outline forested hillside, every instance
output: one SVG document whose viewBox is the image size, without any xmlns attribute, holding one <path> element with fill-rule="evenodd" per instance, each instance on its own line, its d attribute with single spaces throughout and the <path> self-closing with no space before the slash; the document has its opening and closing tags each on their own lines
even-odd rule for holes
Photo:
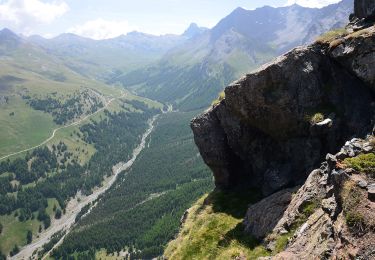
<svg viewBox="0 0 375 260">
<path fill-rule="evenodd" d="M 190 113 L 172 113 L 164 114 L 157 122 L 156 128 L 148 141 L 147 147 L 138 158 L 131 170 L 122 174 L 110 190 L 100 200 L 90 214 L 80 220 L 75 228 L 67 237 L 62 245 L 52 254 L 58 258 L 70 255 L 86 255 L 92 250 L 96 251 L 104 249 L 109 253 L 124 252 L 129 252 L 133 257 L 148 258 L 156 257 L 162 253 L 166 242 L 173 238 L 178 229 L 180 219 L 187 207 L 200 196 L 212 188 L 212 178 L 207 167 L 203 163 L 194 144 L 191 131 L 187 126 L 190 120 L 197 112 Z"/>
<path fill-rule="evenodd" d="M 39 233 L 49 228 L 51 224 L 51 219 L 59 219 L 65 212 L 66 207 L 71 198 L 79 192 L 83 195 L 88 195 L 92 193 L 93 188 L 101 185 L 105 178 L 109 177 L 113 174 L 112 167 L 122 161 L 126 161 L 131 157 L 133 149 L 140 142 L 140 137 L 147 127 L 147 121 L 161 110 L 154 109 L 139 101 L 127 101 L 121 104 L 122 112 L 110 112 L 105 109 L 101 120 L 93 120 L 81 126 L 69 135 L 76 143 L 80 140 L 88 146 L 92 145 L 95 150 L 85 163 L 80 162 L 77 153 L 86 153 L 84 146 L 79 147 L 79 151 L 73 150 L 62 141 L 58 142 L 57 145 L 50 143 L 34 150 L 13 160 L 6 160 L 0 163 L 0 222 L 3 228 L 0 238 L 0 249 L 5 253 L 32 241 L 32 236 L 37 237 Z"/>
</svg>

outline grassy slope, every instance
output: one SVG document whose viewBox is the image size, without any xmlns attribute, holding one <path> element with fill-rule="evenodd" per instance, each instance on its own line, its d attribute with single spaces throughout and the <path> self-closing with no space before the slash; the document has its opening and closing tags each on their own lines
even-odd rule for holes
<svg viewBox="0 0 375 260">
<path fill-rule="evenodd" d="M 106 96 L 119 96 L 121 92 L 117 89 L 96 81 L 83 77 L 66 67 L 61 60 L 49 55 L 42 50 L 34 46 L 25 44 L 16 49 L 6 50 L 7 55 L 1 56 L 0 85 L 0 96 L 9 97 L 8 103 L 0 104 L 0 157 L 15 151 L 22 150 L 35 145 L 41 142 L 51 135 L 53 129 L 57 127 L 53 120 L 52 116 L 42 112 L 33 110 L 20 96 L 25 95 L 42 97 L 48 94 L 55 93 L 62 99 L 67 96 L 83 88 L 91 88 Z M 54 75 L 64 75 L 64 81 L 58 81 L 54 80 Z M 5 80 L 11 76 L 17 80 Z M 14 116 L 8 115 L 13 112 Z"/>
<path fill-rule="evenodd" d="M 233 259 L 240 257 L 247 259 L 255 259 L 261 256 L 265 256 L 269 253 L 254 239 L 244 233 L 242 223 L 248 204 L 256 200 L 256 193 L 245 194 L 213 192 L 209 195 L 205 195 L 194 205 L 188 211 L 188 216 L 179 233 L 176 239 L 170 242 L 165 250 L 164 255 L 167 259 Z"/>
<path fill-rule="evenodd" d="M 17 96 L 9 99 L 9 104 L 4 105 L 0 105 L 0 157 L 16 151 L 24 149 L 31 146 L 35 146 L 51 135 L 51 130 L 57 126 L 53 121 L 52 116 L 41 111 L 37 111 L 28 106 L 22 98 Z M 10 116 L 10 113 L 14 113 L 14 116 Z"/>
</svg>

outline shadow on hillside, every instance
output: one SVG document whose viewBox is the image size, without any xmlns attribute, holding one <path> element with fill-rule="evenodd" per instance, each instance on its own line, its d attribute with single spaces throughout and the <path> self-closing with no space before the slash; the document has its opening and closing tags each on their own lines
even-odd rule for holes
<svg viewBox="0 0 375 260">
<path fill-rule="evenodd" d="M 237 219 L 244 219 L 245 216 L 250 204 L 253 204 L 257 202 L 261 199 L 261 192 L 254 190 L 247 190 L 240 189 L 232 191 L 220 191 L 216 190 L 211 193 L 206 199 L 204 205 L 211 205 L 214 212 L 217 213 L 224 213 L 229 215 Z M 242 222 L 241 222 L 232 229 L 225 234 L 218 243 L 219 246 L 224 247 L 229 246 L 232 241 L 236 241 L 246 247 L 252 249 L 260 245 L 260 241 L 257 240 L 252 236 L 248 233 L 245 232 L 245 227 Z"/>
<path fill-rule="evenodd" d="M 218 245 L 222 247 L 228 247 L 233 240 L 235 240 L 243 246 L 252 250 L 261 244 L 262 243 L 249 234 L 245 232 L 245 227 L 242 223 L 238 223 L 236 227 L 225 234 L 223 238 L 219 241 Z"/>
<path fill-rule="evenodd" d="M 232 216 L 236 218 L 244 218 L 247 210 L 250 204 L 254 204 L 261 199 L 261 193 L 256 190 L 243 190 L 225 191 L 221 191 L 215 190 L 207 197 L 204 204 L 207 205 L 212 205 L 214 212 L 220 212 L 225 213 Z"/>
</svg>

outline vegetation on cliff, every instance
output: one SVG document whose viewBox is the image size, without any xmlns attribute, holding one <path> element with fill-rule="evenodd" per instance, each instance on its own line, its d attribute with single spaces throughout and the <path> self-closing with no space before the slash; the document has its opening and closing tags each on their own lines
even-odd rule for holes
<svg viewBox="0 0 375 260">
<path fill-rule="evenodd" d="M 255 202 L 259 197 L 259 191 L 245 192 L 232 192 L 228 193 L 224 192 L 215 191 L 210 194 L 203 197 L 184 214 L 187 214 L 179 234 L 176 239 L 170 242 L 164 252 L 164 256 L 168 259 L 233 259 L 237 258 L 254 259 L 258 257 L 269 255 L 269 252 L 252 236 L 245 233 L 242 221 L 249 204 Z"/>
</svg>

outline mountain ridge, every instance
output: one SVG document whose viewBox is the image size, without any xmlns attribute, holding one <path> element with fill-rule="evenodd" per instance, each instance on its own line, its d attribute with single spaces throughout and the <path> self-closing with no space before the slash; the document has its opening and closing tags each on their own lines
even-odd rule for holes
<svg viewBox="0 0 375 260">
<path fill-rule="evenodd" d="M 352 0 L 344 0 L 345 1 L 319 9 L 315 9 L 293 6 L 279 8 L 267 7 L 250 10 L 239 8 L 224 18 L 213 28 L 167 52 L 156 64 L 115 77 L 109 81 L 120 83 L 139 94 L 170 103 L 183 110 L 208 107 L 208 100 L 213 100 L 225 85 L 242 75 L 271 60 L 275 57 L 290 49 L 299 45 L 311 42 L 325 31 L 345 25 L 348 21 L 347 17 L 353 11 Z M 180 86 L 176 86 L 176 81 L 187 82 Z M 179 94 L 176 94 L 174 88 L 180 88 Z M 165 74 L 165 70 L 169 72 L 168 78 Z M 150 75 L 145 80 L 144 75 Z"/>
</svg>

